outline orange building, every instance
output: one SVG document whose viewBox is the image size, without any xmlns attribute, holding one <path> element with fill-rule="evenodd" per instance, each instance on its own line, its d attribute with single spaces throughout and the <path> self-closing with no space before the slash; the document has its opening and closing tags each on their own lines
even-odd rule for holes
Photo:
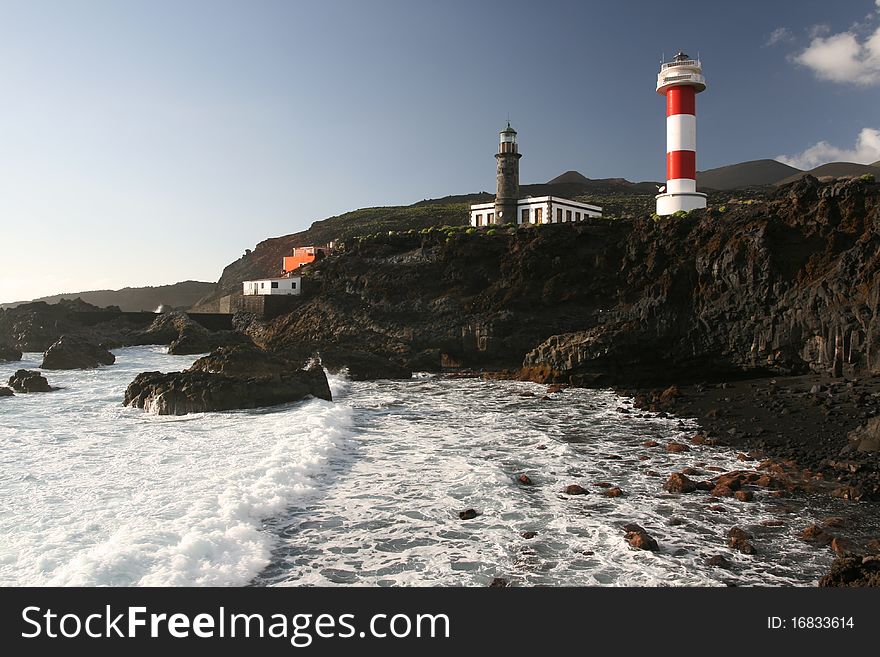
<svg viewBox="0 0 880 657">
<path fill-rule="evenodd" d="M 310 263 L 329 254 L 330 250 L 330 246 L 315 247 L 317 246 L 304 246 L 294 248 L 292 255 L 283 257 L 283 273 L 285 274 L 294 271 L 303 265 Z"/>
</svg>

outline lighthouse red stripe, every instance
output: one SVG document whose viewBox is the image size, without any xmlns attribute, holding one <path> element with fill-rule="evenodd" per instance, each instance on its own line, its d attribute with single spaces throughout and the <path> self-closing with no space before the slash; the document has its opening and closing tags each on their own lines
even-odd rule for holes
<svg viewBox="0 0 880 657">
<path fill-rule="evenodd" d="M 667 153 L 667 180 L 685 178 L 692 179 L 696 179 L 696 154 L 694 151 L 682 150 Z"/>
<path fill-rule="evenodd" d="M 668 89 L 666 93 L 667 107 L 667 116 L 671 116 L 677 114 L 688 114 L 695 115 L 695 89 L 691 86 L 676 86 Z"/>
</svg>

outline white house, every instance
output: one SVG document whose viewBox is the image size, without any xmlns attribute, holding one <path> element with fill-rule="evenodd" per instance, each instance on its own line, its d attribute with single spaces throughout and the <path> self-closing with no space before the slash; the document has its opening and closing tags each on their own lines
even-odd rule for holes
<svg viewBox="0 0 880 657">
<path fill-rule="evenodd" d="M 301 285 L 302 277 L 286 277 L 284 278 L 273 278 L 250 281 L 243 281 L 243 292 L 244 296 L 263 295 L 300 295 L 302 286 Z"/>
<path fill-rule="evenodd" d="M 517 204 L 516 224 L 525 224 L 569 223 L 582 221 L 588 218 L 597 218 L 602 217 L 602 208 L 598 206 L 553 196 L 529 197 L 519 199 Z M 470 205 L 470 225 L 477 227 L 495 225 L 495 202 Z"/>
</svg>

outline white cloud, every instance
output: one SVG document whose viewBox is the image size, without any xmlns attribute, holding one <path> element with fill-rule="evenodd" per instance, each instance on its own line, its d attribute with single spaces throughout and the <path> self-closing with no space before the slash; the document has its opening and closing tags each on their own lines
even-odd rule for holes
<svg viewBox="0 0 880 657">
<path fill-rule="evenodd" d="M 821 141 L 798 154 L 790 156 L 779 155 L 776 160 L 797 168 L 807 170 L 829 162 L 840 161 L 870 164 L 880 159 L 880 130 L 869 128 L 863 128 L 858 135 L 854 149 L 845 149 L 834 146 L 825 141 Z"/>
<path fill-rule="evenodd" d="M 780 43 L 789 43 L 793 41 L 793 36 L 790 30 L 786 27 L 779 27 L 771 32 L 764 45 L 768 47 L 776 45 Z M 876 1 L 880 2 L 880 0 Z"/>
<path fill-rule="evenodd" d="M 811 69 L 818 78 L 840 83 L 848 83 L 864 86 L 868 86 L 880 83 L 880 26 L 874 32 L 862 40 L 855 31 L 846 31 L 825 37 L 819 36 L 815 37 L 807 48 L 794 57 L 794 61 Z"/>
<path fill-rule="evenodd" d="M 821 37 L 829 33 L 832 30 L 828 24 L 815 24 L 808 27 L 806 31 L 810 39 L 814 39 L 818 37 Z"/>
</svg>

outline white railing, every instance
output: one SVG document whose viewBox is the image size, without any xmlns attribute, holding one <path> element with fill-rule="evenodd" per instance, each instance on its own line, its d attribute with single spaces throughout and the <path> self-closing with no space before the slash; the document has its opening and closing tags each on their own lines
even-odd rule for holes
<svg viewBox="0 0 880 657">
<path fill-rule="evenodd" d="M 675 67 L 684 66 L 692 67 L 701 68 L 701 64 L 700 60 L 687 59 L 689 60 L 681 60 L 668 62 L 661 64 L 661 71 L 671 67 Z"/>
</svg>

